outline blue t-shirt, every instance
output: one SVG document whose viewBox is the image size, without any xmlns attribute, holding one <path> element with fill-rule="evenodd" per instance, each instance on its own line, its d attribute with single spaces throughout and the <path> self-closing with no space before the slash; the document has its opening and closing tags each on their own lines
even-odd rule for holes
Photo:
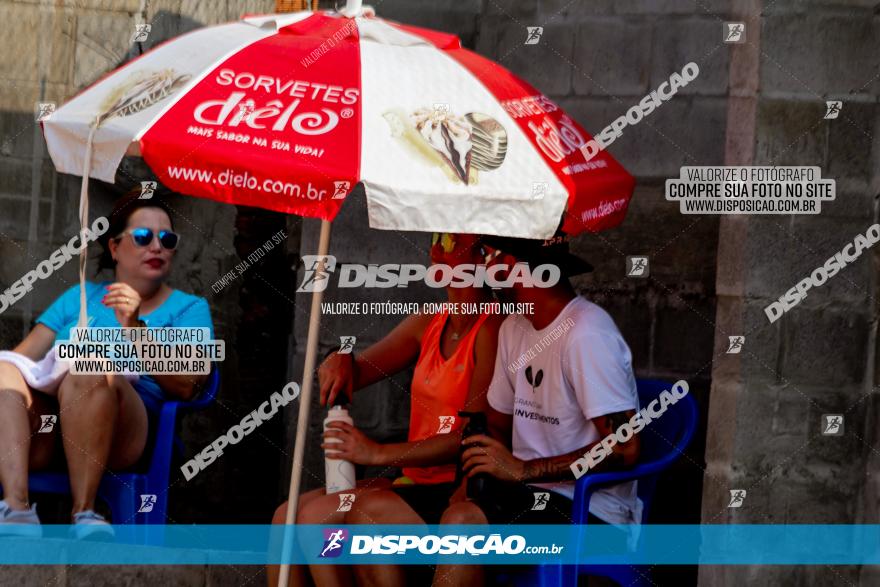
<svg viewBox="0 0 880 587">
<path fill-rule="evenodd" d="M 139 316 L 150 328 L 172 327 L 185 328 L 194 327 L 209 328 L 213 340 L 214 333 L 210 310 L 206 300 L 174 289 L 163 303 L 149 314 Z M 56 333 L 55 343 L 70 340 L 70 329 L 76 327 L 79 317 L 80 289 L 77 285 L 68 289 L 38 317 L 37 322 L 45 325 Z M 99 283 L 86 282 L 87 309 L 90 327 L 121 327 L 116 317 L 114 310 L 104 305 L 101 301 L 106 293 L 106 287 L 113 282 L 106 281 Z M 150 375 L 142 375 L 134 387 L 141 397 L 148 411 L 154 414 L 161 409 L 161 403 L 167 399 L 158 384 Z"/>
</svg>

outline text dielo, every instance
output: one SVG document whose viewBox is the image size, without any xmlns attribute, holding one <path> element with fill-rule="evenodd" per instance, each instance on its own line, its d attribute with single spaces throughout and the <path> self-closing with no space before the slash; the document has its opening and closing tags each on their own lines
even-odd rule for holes
<svg viewBox="0 0 880 587">
<path fill-rule="evenodd" d="M 305 135 L 318 135 L 326 133 L 336 127 L 340 119 L 350 117 L 353 113 L 351 108 L 346 108 L 348 114 L 340 109 L 339 105 L 351 105 L 357 103 L 360 89 L 261 75 L 224 69 L 219 71 L 214 81 L 218 85 L 234 88 L 227 98 L 203 101 L 195 107 L 193 114 L 195 120 L 204 125 L 236 127 L 244 125 L 253 129 L 270 129 L 277 132 L 290 128 L 297 133 Z M 279 96 L 258 106 L 259 95 Z M 321 105 L 315 110 L 316 103 Z"/>
<path fill-rule="evenodd" d="M 294 115 L 301 102 L 300 98 L 293 100 L 287 107 L 279 100 L 273 100 L 267 103 L 265 107 L 252 109 L 239 105 L 246 94 L 242 92 L 234 92 L 225 100 L 210 100 L 201 103 L 194 111 L 194 117 L 198 122 L 208 125 L 225 125 L 231 127 L 236 127 L 243 122 L 249 127 L 255 129 L 264 129 L 268 126 L 259 122 L 263 119 L 275 119 L 270 130 L 281 131 L 289 124 L 295 132 L 306 135 L 319 135 L 330 131 L 338 124 L 339 114 L 327 108 L 321 108 L 321 112 L 309 111 Z"/>
</svg>

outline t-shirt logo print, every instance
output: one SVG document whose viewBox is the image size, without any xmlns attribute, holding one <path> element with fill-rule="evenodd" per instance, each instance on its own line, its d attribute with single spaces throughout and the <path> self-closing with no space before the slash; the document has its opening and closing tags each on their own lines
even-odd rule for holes
<svg viewBox="0 0 880 587">
<path fill-rule="evenodd" d="M 528 366 L 525 371 L 525 375 L 528 382 L 532 388 L 533 393 L 535 392 L 537 387 L 539 387 L 543 379 L 543 370 L 539 368 L 533 377 L 533 371 L 531 366 Z"/>
</svg>

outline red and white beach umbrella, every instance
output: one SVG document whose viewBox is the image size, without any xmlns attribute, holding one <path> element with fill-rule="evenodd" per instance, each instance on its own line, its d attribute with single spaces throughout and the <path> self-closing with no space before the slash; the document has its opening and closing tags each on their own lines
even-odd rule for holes
<svg viewBox="0 0 880 587">
<path fill-rule="evenodd" d="M 580 149 L 592 138 L 554 102 L 500 66 L 462 47 L 456 36 L 382 20 L 357 0 L 350 0 L 342 12 L 305 12 L 248 17 L 238 22 L 196 30 L 165 43 L 111 73 L 60 107 L 42 124 L 51 157 L 59 171 L 83 176 L 80 216 L 84 226 L 88 219 L 87 177 L 113 182 L 122 156 L 138 152 L 163 184 L 176 192 L 323 219 L 318 256 L 329 253 L 330 223 L 357 182 L 364 183 L 371 228 L 485 234 L 548 239 L 560 224 L 568 235 L 610 228 L 623 221 L 635 180 L 605 151 L 588 160 Z M 313 293 L 287 521 L 294 519 L 316 359 L 322 291 Z M 79 279 L 85 279 L 83 251 Z"/>
<path fill-rule="evenodd" d="M 362 181 L 367 195 L 370 227 L 382 229 L 478 233 L 537 238 L 550 237 L 564 215 L 564 230 L 570 235 L 612 227 L 623 220 L 634 183 L 630 175 L 605 151 L 588 161 L 580 149 L 591 137 L 554 102 L 500 66 L 462 47 L 457 36 L 386 21 L 355 7 L 350 17 L 334 12 L 306 12 L 248 17 L 233 23 L 199 29 L 165 43 L 111 73 L 60 107 L 43 125 L 49 151 L 59 171 L 80 175 L 87 167 L 92 178 L 113 182 L 120 160 L 133 144 L 162 183 L 176 192 L 332 221 L 351 188 Z M 84 146 L 93 126 L 95 130 L 90 163 Z"/>
</svg>

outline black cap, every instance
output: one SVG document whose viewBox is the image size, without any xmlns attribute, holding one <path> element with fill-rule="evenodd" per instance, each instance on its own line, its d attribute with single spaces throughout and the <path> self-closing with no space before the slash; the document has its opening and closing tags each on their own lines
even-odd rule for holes
<svg viewBox="0 0 880 587">
<path fill-rule="evenodd" d="M 553 237 L 544 240 L 519 238 L 490 235 L 484 235 L 481 240 L 486 244 L 505 253 L 527 262 L 533 267 L 540 264 L 553 264 L 558 266 L 563 275 L 570 276 L 590 272 L 594 269 L 591 264 L 570 252 L 569 241 L 569 236 L 558 230 Z"/>
</svg>

